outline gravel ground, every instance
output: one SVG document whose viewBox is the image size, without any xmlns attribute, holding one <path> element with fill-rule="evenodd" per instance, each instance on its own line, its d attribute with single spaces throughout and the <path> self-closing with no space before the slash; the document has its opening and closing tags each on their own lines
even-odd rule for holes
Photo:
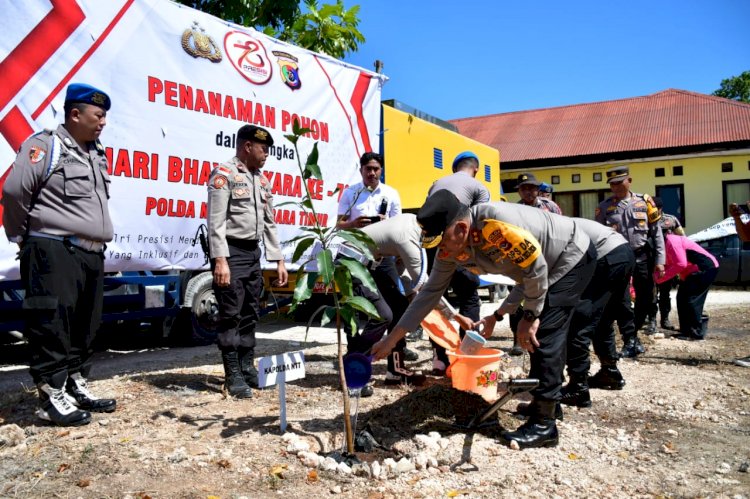
<svg viewBox="0 0 750 499">
<path fill-rule="evenodd" d="M 215 346 L 203 347 L 100 352 L 97 358 L 93 390 L 118 397 L 117 412 L 97 415 L 89 426 L 67 429 L 44 426 L 34 418 L 35 397 L 25 368 L 17 362 L 23 357 L 23 346 L 3 347 L 0 377 L 0 497 L 276 497 L 302 493 L 308 497 L 521 497 L 747 497 L 750 489 L 750 370 L 731 364 L 738 355 L 750 355 L 748 312 L 750 292 L 718 289 L 709 293 L 710 334 L 705 342 L 686 342 L 658 336 L 644 340 L 649 351 L 638 359 L 619 362 L 628 385 L 621 391 L 592 391 L 592 409 L 566 409 L 558 448 L 516 451 L 497 443 L 499 428 L 513 428 L 523 422 L 511 414 L 517 400 L 510 401 L 498 414 L 499 426 L 470 434 L 452 424 L 440 402 L 460 400 L 444 379 L 431 378 L 427 386 L 419 389 L 383 386 L 384 362 L 374 364 L 375 396 L 359 401 L 359 427 L 366 423 L 387 448 L 359 454 L 367 466 L 341 467 L 318 458 L 342 447 L 341 395 L 332 361 L 335 357 L 335 333 L 330 329 L 312 328 L 305 341 L 305 327 L 280 323 L 263 325 L 258 335 L 260 353 L 271 354 L 300 349 L 305 351 L 307 377 L 287 385 L 288 434 L 279 432 L 279 402 L 277 390 L 256 391 L 252 401 L 225 400 L 221 394 L 222 370 Z M 427 342 L 409 343 L 421 356 L 415 367 L 429 371 L 431 355 Z M 491 346 L 507 349 L 511 344 L 510 333 L 504 325 L 497 329 Z M 528 362 L 522 356 L 506 366 L 508 372 L 519 372 Z M 485 303 L 482 312 L 490 312 L 497 305 Z"/>
</svg>

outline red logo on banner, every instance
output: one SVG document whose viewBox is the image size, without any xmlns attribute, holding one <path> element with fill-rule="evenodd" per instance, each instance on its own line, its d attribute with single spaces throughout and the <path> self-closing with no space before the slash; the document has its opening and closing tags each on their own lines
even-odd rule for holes
<svg viewBox="0 0 750 499">
<path fill-rule="evenodd" d="M 270 79 L 272 75 L 272 66 L 265 48 L 261 42 L 247 34 L 239 31 L 232 31 L 225 34 L 224 44 L 227 57 L 238 72 L 251 83 L 261 85 L 267 83 Z"/>
</svg>

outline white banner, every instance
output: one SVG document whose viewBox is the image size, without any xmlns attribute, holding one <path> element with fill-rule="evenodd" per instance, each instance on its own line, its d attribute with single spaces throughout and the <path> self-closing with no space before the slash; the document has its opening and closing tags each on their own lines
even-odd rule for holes
<svg viewBox="0 0 750 499">
<path fill-rule="evenodd" d="M 343 186 L 360 181 L 357 158 L 367 150 L 379 150 L 380 97 L 383 77 L 165 0 L 67 0 L 35 1 L 3 2 L 0 73 L 4 79 L 0 95 L 0 183 L 4 182 L 21 142 L 32 133 L 61 124 L 65 89 L 70 82 L 85 82 L 106 91 L 113 101 L 101 139 L 109 155 L 112 180 L 110 207 L 116 234 L 106 251 L 106 271 L 201 269 L 205 260 L 199 244 L 193 244 L 198 228 L 205 220 L 207 178 L 215 165 L 234 156 L 235 132 L 246 122 L 271 130 L 275 143 L 263 172 L 273 187 L 275 206 L 287 201 L 299 201 L 305 193 L 292 144 L 283 136 L 291 133 L 294 118 L 313 132 L 299 142 L 302 163 L 317 140 L 323 180 L 308 180 L 316 210 L 325 226 L 335 225 L 337 201 Z M 312 223 L 293 205 L 276 209 L 276 222 L 282 242 L 295 236 L 300 226 Z M 15 244 L 0 243 L 0 280 L 18 277 Z M 288 261 L 294 248 L 285 244 L 284 253 Z"/>
</svg>

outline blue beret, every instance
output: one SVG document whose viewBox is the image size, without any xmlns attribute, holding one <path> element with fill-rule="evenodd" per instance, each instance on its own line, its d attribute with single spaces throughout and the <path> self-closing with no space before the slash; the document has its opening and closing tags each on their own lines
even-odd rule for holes
<svg viewBox="0 0 750 499">
<path fill-rule="evenodd" d="M 479 160 L 477 155 L 471 151 L 465 151 L 458 154 L 453 161 L 452 166 L 453 169 L 455 169 L 457 164 L 462 160 L 471 158 L 476 160 L 479 164 Z"/>
<path fill-rule="evenodd" d="M 540 192 L 544 192 L 551 193 L 553 192 L 553 187 L 550 185 L 544 182 L 542 182 L 539 187 Z"/>
<path fill-rule="evenodd" d="M 90 85 L 78 83 L 72 83 L 67 88 L 65 102 L 78 103 L 84 103 L 97 106 L 102 108 L 105 110 L 109 110 L 111 106 L 111 101 L 108 95 L 104 92 Z"/>
</svg>

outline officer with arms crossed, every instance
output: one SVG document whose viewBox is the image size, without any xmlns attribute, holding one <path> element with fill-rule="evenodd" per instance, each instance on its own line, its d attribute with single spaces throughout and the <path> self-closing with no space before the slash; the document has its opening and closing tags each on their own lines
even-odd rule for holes
<svg viewBox="0 0 750 499">
<path fill-rule="evenodd" d="M 38 417 L 62 426 L 74 426 L 90 423 L 90 411 L 111 412 L 116 409 L 116 400 L 98 398 L 91 393 L 86 380 L 91 368 L 92 343 L 100 324 L 103 300 L 104 254 L 105 243 L 113 238 L 113 228 L 108 209 L 109 182 L 105 152 L 98 138 L 106 124 L 106 115 L 111 103 L 107 94 L 87 84 L 71 84 L 67 89 L 64 107 L 64 123 L 55 130 L 46 130 L 32 136 L 23 143 L 3 188 L 3 223 L 9 240 L 19 243 L 21 279 L 24 285 L 25 334 L 31 351 L 30 372 L 38 388 L 40 403 Z"/>
<path fill-rule="evenodd" d="M 452 164 L 453 174 L 435 181 L 428 192 L 428 197 L 440 190 L 447 190 L 453 193 L 461 203 L 469 207 L 490 201 L 490 194 L 486 186 L 475 178 L 479 169 L 479 160 L 477 155 L 471 151 L 464 151 L 456 156 Z M 456 270 L 450 284 L 455 296 L 452 305 L 457 307 L 461 315 L 475 321 L 479 320 L 481 303 L 478 293 L 480 282 L 478 276 L 459 266 Z M 432 375 L 443 375 L 449 362 L 444 348 L 431 341 L 433 348 L 433 366 Z M 428 253 L 430 268 L 437 249 Z M 460 332 L 462 338 L 465 330 L 461 328 Z"/>
<path fill-rule="evenodd" d="M 288 278 L 274 221 L 273 202 L 270 184 L 261 171 L 267 159 L 269 146 L 273 145 L 273 138 L 267 130 L 253 125 L 243 125 L 237 133 L 236 156 L 213 169 L 208 186 L 208 230 L 214 292 L 218 303 L 220 322 L 218 340 L 225 372 L 224 388 L 229 395 L 238 398 L 250 398 L 252 394 L 250 386 L 257 386 L 257 370 L 253 365 L 256 344 L 255 327 L 260 315 L 260 298 L 263 288 L 260 241 L 262 237 L 267 262 L 277 262 L 278 284 L 284 287 Z"/>
<path fill-rule="evenodd" d="M 624 345 L 620 355 L 624 357 L 635 357 L 645 351 L 637 336 L 637 332 L 643 325 L 653 306 L 654 294 L 653 268 L 660 274 L 664 274 L 665 250 L 663 237 L 659 224 L 660 213 L 650 195 L 633 193 L 630 189 L 632 179 L 629 175 L 629 166 L 617 166 L 607 170 L 606 175 L 613 195 L 600 203 L 595 212 L 596 221 L 612 228 L 620 233 L 629 243 L 636 257 L 636 263 L 633 273 L 633 284 L 636 296 L 634 310 L 630 307 L 630 296 L 628 290 L 624 293 L 617 319 Z"/>
<path fill-rule="evenodd" d="M 438 304 L 459 264 L 478 274 L 487 273 L 504 274 L 518 282 L 497 311 L 471 326 L 475 328 L 482 326 L 484 336 L 490 336 L 502 315 L 514 311 L 524 300 L 524 315 L 519 324 L 520 343 L 531 355 L 530 377 L 540 379 L 540 385 L 531 392 L 534 396 L 529 420 L 515 431 L 503 434 L 504 441 L 516 441 L 520 447 L 546 447 L 558 444 L 558 434 L 555 422 L 555 407 L 560 398 L 568 328 L 574 308 L 593 274 L 596 262 L 596 251 L 588 236 L 579 229 L 573 219 L 514 204 L 502 203 L 485 203 L 470 208 L 460 203 L 452 193 L 442 190 L 429 197 L 416 217 L 423 229 L 423 247 L 438 246 L 439 251 L 427 282 L 408 307 L 400 322 L 388 336 L 372 347 L 372 352 L 376 359 L 385 358 L 399 339 L 416 326 Z"/>
</svg>

